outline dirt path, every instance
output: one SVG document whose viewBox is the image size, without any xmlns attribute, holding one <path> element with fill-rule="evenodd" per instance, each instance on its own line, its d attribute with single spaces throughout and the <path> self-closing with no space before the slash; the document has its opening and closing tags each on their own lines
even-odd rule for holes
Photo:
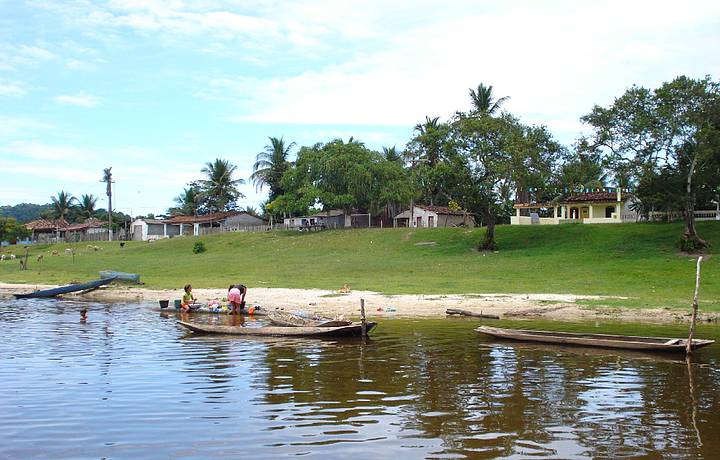
<svg viewBox="0 0 720 460">
<path fill-rule="evenodd" d="M 577 300 L 612 298 L 597 296 L 585 296 L 566 294 L 465 294 L 443 295 L 385 295 L 368 291 L 353 291 L 344 295 L 333 291 L 313 289 L 251 288 L 246 299 L 267 309 L 301 310 L 310 313 L 318 313 L 328 316 L 342 315 L 347 317 L 358 316 L 360 299 L 365 299 L 367 316 L 371 318 L 396 317 L 444 317 L 446 308 L 453 308 L 498 315 L 510 318 L 543 318 L 556 320 L 573 321 L 600 319 L 612 319 L 632 322 L 665 323 L 689 320 L 689 311 L 661 309 L 643 309 L 608 307 L 589 307 L 577 304 Z M 139 287 L 113 286 L 82 295 L 83 299 L 105 301 L 125 301 L 155 303 L 159 300 L 174 300 L 182 297 L 182 290 L 152 290 Z M 7 298 L 16 293 L 23 293 L 56 286 L 25 285 L 0 283 L 0 298 Z M 194 295 L 202 302 L 214 299 L 222 299 L 227 293 L 222 289 L 194 289 Z M 718 313 L 705 313 L 699 318 L 703 321 L 717 321 L 720 317 Z"/>
</svg>

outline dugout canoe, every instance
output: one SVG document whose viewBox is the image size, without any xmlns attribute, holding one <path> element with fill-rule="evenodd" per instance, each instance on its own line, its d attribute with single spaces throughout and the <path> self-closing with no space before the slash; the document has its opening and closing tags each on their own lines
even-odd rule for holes
<svg viewBox="0 0 720 460">
<path fill-rule="evenodd" d="M 195 333 L 216 334 L 244 336 L 292 336 L 315 337 L 338 337 L 361 336 L 361 323 L 353 323 L 347 326 L 333 327 L 286 327 L 276 326 L 254 327 L 215 325 L 193 323 L 178 321 L 178 324 Z M 371 331 L 376 325 L 376 323 L 367 323 L 367 332 Z"/>
<path fill-rule="evenodd" d="M 335 327 L 348 326 L 352 324 L 352 321 L 336 319 L 323 318 L 318 316 L 312 317 L 305 317 L 290 313 L 276 310 L 271 312 L 267 315 L 270 322 L 273 326 L 290 327 Z"/>
<path fill-rule="evenodd" d="M 552 331 L 508 329 L 486 326 L 479 326 L 476 331 L 496 338 L 528 342 L 537 342 L 566 345 L 632 350 L 658 352 L 685 352 L 688 339 L 678 338 L 631 336 L 564 332 Z M 693 339 L 692 350 L 713 344 L 715 340 Z"/>
<path fill-rule="evenodd" d="M 25 294 L 13 294 L 17 299 L 34 298 L 48 298 L 75 292 L 92 290 L 112 282 L 115 278 L 107 278 L 83 283 L 68 285 L 50 289 L 40 290 Z"/>
</svg>

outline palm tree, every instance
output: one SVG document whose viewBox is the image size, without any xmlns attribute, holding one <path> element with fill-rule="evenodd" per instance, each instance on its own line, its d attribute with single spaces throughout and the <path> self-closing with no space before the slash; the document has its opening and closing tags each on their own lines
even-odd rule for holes
<svg viewBox="0 0 720 460">
<path fill-rule="evenodd" d="M 79 214 L 82 218 L 87 219 L 95 216 L 95 208 L 98 198 L 91 194 L 83 194 L 79 200 L 78 209 Z"/>
<path fill-rule="evenodd" d="M 422 159 L 431 167 L 436 165 L 440 161 L 441 157 L 442 134 L 440 131 L 439 117 L 431 118 L 427 116 L 425 122 L 416 124 L 414 128 L 418 133 L 415 140 L 420 147 L 421 151 L 418 159 Z"/>
<path fill-rule="evenodd" d="M 64 191 L 60 191 L 56 196 L 51 197 L 52 202 L 51 206 L 51 210 L 53 218 L 58 219 L 63 219 L 69 216 L 72 210 L 74 202 L 76 201 L 76 198 L 69 194 Z"/>
<path fill-rule="evenodd" d="M 397 150 L 395 146 L 391 147 L 383 147 L 383 155 L 386 160 L 392 162 L 402 163 L 402 156 Z"/>
<path fill-rule="evenodd" d="M 184 188 L 182 193 L 178 196 L 174 198 L 174 200 L 178 206 L 169 210 L 171 214 L 188 215 L 197 215 L 203 199 L 203 195 L 197 186 L 190 185 L 190 187 Z"/>
<path fill-rule="evenodd" d="M 509 96 L 505 96 L 500 98 L 495 101 L 493 99 L 493 85 L 486 86 L 480 82 L 476 90 L 470 88 L 469 93 L 471 98 L 472 108 L 472 113 L 483 115 L 493 115 L 500 107 L 503 103 L 509 99 Z"/>
<path fill-rule="evenodd" d="M 260 153 L 256 156 L 256 161 L 253 167 L 253 173 L 250 177 L 257 190 L 261 190 L 265 186 L 269 186 L 269 203 L 284 193 L 281 184 L 282 176 L 291 164 L 288 160 L 290 151 L 296 144 L 293 142 L 286 146 L 282 137 L 279 139 L 269 136 L 270 144 L 266 145 L 264 151 Z"/>
<path fill-rule="evenodd" d="M 205 195 L 205 206 L 209 212 L 218 212 L 233 209 L 238 198 L 245 196 L 237 190 L 237 185 L 246 183 L 243 179 L 233 179 L 232 177 L 237 169 L 237 166 L 224 159 L 217 158 L 214 162 L 208 162 L 201 171 L 206 175 L 206 179 L 199 181 L 202 186 L 202 191 Z"/>
</svg>

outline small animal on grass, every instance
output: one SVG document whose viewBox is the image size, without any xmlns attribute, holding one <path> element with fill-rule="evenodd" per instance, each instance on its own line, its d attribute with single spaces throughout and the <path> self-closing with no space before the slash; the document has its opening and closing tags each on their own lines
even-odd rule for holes
<svg viewBox="0 0 720 460">
<path fill-rule="evenodd" d="M 16 255 L 14 254 L 10 254 L 9 256 L 10 260 L 14 260 L 16 259 Z"/>
<path fill-rule="evenodd" d="M 51 254 L 53 256 L 59 256 L 59 252 L 57 250 L 53 250 Z"/>
<path fill-rule="evenodd" d="M 66 248 L 65 251 L 66 254 L 72 254 L 73 250 L 70 248 Z"/>
<path fill-rule="evenodd" d="M 44 255 L 42 254 L 38 256 L 37 257 L 37 262 L 42 262 L 42 261 L 44 257 Z"/>
<path fill-rule="evenodd" d="M 338 293 L 350 293 L 351 291 L 351 290 L 350 286 L 346 283 L 338 290 Z"/>
<path fill-rule="evenodd" d="M 0 261 L 4 261 L 6 259 L 6 255 L 4 254 L 0 254 Z"/>
</svg>

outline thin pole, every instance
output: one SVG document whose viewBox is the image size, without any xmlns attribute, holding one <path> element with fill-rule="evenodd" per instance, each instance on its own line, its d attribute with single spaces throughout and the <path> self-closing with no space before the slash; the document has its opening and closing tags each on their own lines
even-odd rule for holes
<svg viewBox="0 0 720 460">
<path fill-rule="evenodd" d="M 696 282 L 692 306 L 692 310 L 691 323 L 690 327 L 689 334 L 686 346 L 686 353 L 691 355 L 692 351 L 692 344 L 696 323 L 698 308 L 698 298 L 700 278 L 700 274 L 701 264 L 703 260 L 703 256 L 700 256 L 697 261 L 696 272 Z"/>
<path fill-rule="evenodd" d="M 367 336 L 367 328 L 365 310 L 365 300 L 360 298 L 361 323 L 362 338 Z"/>
</svg>

